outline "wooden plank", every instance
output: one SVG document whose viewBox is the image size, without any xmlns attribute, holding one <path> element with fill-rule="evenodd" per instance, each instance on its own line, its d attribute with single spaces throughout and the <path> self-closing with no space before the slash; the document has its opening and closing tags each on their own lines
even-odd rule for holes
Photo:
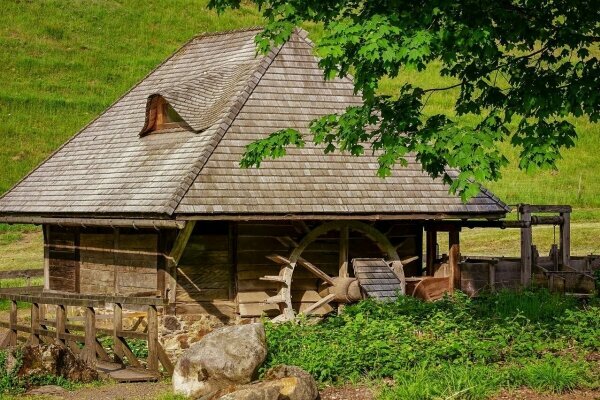
<svg viewBox="0 0 600 400">
<path fill-rule="evenodd" d="M 184 228 L 180 230 L 170 253 L 169 254 L 169 258 L 172 259 L 175 265 L 179 265 L 178 264 L 184 252 L 189 239 L 190 239 L 196 223 L 195 221 L 187 221 Z"/>
<path fill-rule="evenodd" d="M 157 310 L 155 306 L 150 305 L 147 309 L 148 319 L 148 349 L 147 368 L 152 371 L 158 371 L 159 367 L 158 343 L 158 319 Z"/>
<path fill-rule="evenodd" d="M 315 311 L 325 305 L 332 301 L 335 297 L 335 294 L 329 294 L 313 304 L 301 312 L 302 315 L 310 315 Z"/>
<path fill-rule="evenodd" d="M 61 343 L 64 345 L 66 344 L 64 340 L 60 338 L 60 335 L 66 333 L 67 311 L 65 305 L 57 305 L 56 308 L 56 338 L 57 342 Z"/>
<path fill-rule="evenodd" d="M 162 346 L 158 343 L 157 345 L 157 349 L 159 360 L 166 372 L 167 372 L 168 376 L 172 376 L 174 371 L 174 367 L 169 357 Z"/>
<path fill-rule="evenodd" d="M 344 278 L 349 276 L 348 265 L 348 255 L 349 247 L 348 249 L 349 235 L 349 230 L 348 226 L 343 226 L 345 227 L 340 228 L 339 251 L 339 271 L 338 276 Z"/>
<path fill-rule="evenodd" d="M 119 334 L 122 329 L 122 313 L 123 311 L 121 303 L 115 303 L 113 307 L 113 345 L 114 361 L 120 364 L 124 365 L 124 352 L 121 341 L 119 339 Z"/>
<path fill-rule="evenodd" d="M 572 212 L 572 207 L 567 205 L 533 205 L 523 204 L 519 206 L 518 212 L 525 214 L 528 213 L 528 214 L 535 213 L 568 213 Z"/>
<path fill-rule="evenodd" d="M 41 327 L 39 323 L 40 319 L 40 309 L 38 303 L 32 303 L 31 308 L 31 330 L 30 343 L 35 346 L 40 344 L 40 338 L 36 331 Z"/>
<path fill-rule="evenodd" d="M 560 226 L 560 248 L 561 264 L 564 266 L 570 266 L 571 262 L 570 257 L 570 244 L 571 240 L 570 217 L 570 212 L 566 212 L 560 214 L 563 219 L 563 222 Z"/>
<path fill-rule="evenodd" d="M 7 346 L 16 346 L 17 342 L 17 323 L 18 309 L 16 301 L 11 301 L 10 304 L 9 327 L 9 331 L 7 334 Z"/>
<path fill-rule="evenodd" d="M 451 284 L 453 289 L 460 289 L 460 279 L 461 273 L 459 265 L 460 261 L 460 232 L 457 230 L 451 230 L 449 233 L 449 258 L 448 263 L 450 267 Z"/>
<path fill-rule="evenodd" d="M 532 248 L 532 231 L 531 227 L 522 227 L 521 230 L 521 284 L 524 286 L 529 286 L 531 279 Z M 521 209 L 520 220 L 526 224 L 531 221 L 531 216 L 530 212 L 522 211 Z"/>
<path fill-rule="evenodd" d="M 141 368 L 143 366 L 142 365 L 134 354 L 124 338 L 119 336 L 118 340 L 123 351 L 125 356 L 126 356 L 128 363 L 132 366 L 137 368 Z"/>
<path fill-rule="evenodd" d="M 298 264 L 308 270 L 314 275 L 319 278 L 328 283 L 331 285 L 335 285 L 335 282 L 333 278 L 332 278 L 313 264 L 302 258 L 298 258 Z"/>
<path fill-rule="evenodd" d="M 81 353 L 81 357 L 87 364 L 95 365 L 97 359 L 96 356 L 96 336 L 95 315 L 95 311 L 93 307 L 85 307 L 85 325 L 84 323 L 85 340 L 84 347 Z"/>
<path fill-rule="evenodd" d="M 36 269 L 13 270 L 9 271 L 0 271 L 0 280 L 8 279 L 23 278 L 39 277 L 44 276 L 44 269 L 41 269 Z"/>
</svg>

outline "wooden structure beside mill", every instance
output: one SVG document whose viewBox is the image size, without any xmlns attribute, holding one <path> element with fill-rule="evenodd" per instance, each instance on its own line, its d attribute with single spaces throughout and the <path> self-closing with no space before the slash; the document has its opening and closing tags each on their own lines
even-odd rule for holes
<svg viewBox="0 0 600 400">
<path fill-rule="evenodd" d="M 239 169 L 239 162 L 246 145 L 279 129 L 296 128 L 306 133 L 310 121 L 325 113 L 339 112 L 361 102 L 349 78 L 325 81 L 305 32 L 297 30 L 288 42 L 264 55 L 256 54 L 255 39 L 258 29 L 196 36 L 60 148 L 0 199 L 0 222 L 41 224 L 44 232 L 45 280 L 42 293 L 54 296 L 88 295 L 93 301 L 120 296 L 162 299 L 164 314 L 212 314 L 224 319 L 270 316 L 285 319 L 299 313 L 325 314 L 338 304 L 356 300 L 368 294 L 385 298 L 399 290 L 413 295 L 429 284 L 433 291 L 466 287 L 481 280 L 466 281 L 469 271 L 460 272 L 459 238 L 462 227 L 501 226 L 509 207 L 486 189 L 467 203 L 449 194 L 447 185 L 426 175 L 414 159 L 385 180 L 375 176 L 376 156 L 351 157 L 345 154 L 324 154 L 322 149 L 309 143 L 302 149 L 291 149 L 285 158 L 264 162 L 259 169 Z M 524 233 L 524 260 L 511 267 L 496 266 L 493 273 L 485 269 L 486 284 L 511 287 L 530 283 L 532 250 L 528 233 L 532 223 L 553 223 L 562 226 L 561 263 L 568 264 L 568 207 L 557 209 L 522 209 L 520 225 Z M 449 249 L 438 249 L 437 237 L 448 234 Z M 531 216 L 533 212 L 558 211 L 557 216 Z"/>
</svg>

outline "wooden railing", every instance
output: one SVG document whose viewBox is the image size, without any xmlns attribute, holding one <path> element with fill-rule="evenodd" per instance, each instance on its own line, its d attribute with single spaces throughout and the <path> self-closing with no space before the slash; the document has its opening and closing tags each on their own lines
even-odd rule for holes
<svg viewBox="0 0 600 400">
<path fill-rule="evenodd" d="M 116 363 L 142 369 L 143 365 L 135 355 L 126 339 L 140 339 L 148 342 L 148 356 L 146 360 L 146 370 L 153 373 L 159 373 L 159 362 L 170 375 L 173 371 L 173 365 L 158 340 L 158 306 L 165 306 L 166 300 L 160 297 L 144 297 L 89 295 L 44 291 L 42 287 L 0 289 L 0 299 L 10 300 L 9 322 L 0 321 L 1 327 L 9 330 L 0 346 L 4 347 L 17 345 L 17 332 L 29 333 L 29 342 L 34 345 L 40 344 L 46 338 L 62 343 L 88 363 L 95 364 L 97 360 Z M 143 332 L 123 329 L 123 306 L 133 306 L 144 309 L 148 328 Z M 106 309 L 112 303 L 113 319 L 112 329 L 96 326 L 96 309 Z M 17 317 L 17 302 L 31 303 L 31 313 L 30 326 L 19 325 Z M 83 309 L 83 325 L 73 323 L 68 318 L 68 307 L 77 307 Z M 112 359 L 97 337 L 108 337 L 113 338 Z M 56 309 L 54 321 L 48 319 L 46 309 L 53 305 Z"/>
</svg>

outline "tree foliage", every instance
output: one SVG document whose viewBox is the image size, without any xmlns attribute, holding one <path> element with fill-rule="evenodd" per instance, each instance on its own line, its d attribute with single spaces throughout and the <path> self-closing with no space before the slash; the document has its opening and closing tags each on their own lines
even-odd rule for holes
<svg viewBox="0 0 600 400">
<path fill-rule="evenodd" d="M 398 0 L 254 0 L 266 19 L 265 29 L 257 38 L 258 47 L 264 51 L 287 40 L 296 26 L 306 22 L 321 23 L 325 34 L 315 43 L 326 78 L 353 74 L 356 92 L 361 94 L 364 104 L 347 108 L 344 113 L 328 115 L 311 122 L 310 129 L 314 142 L 324 144 L 326 152 L 347 151 L 356 156 L 373 149 L 378 156 L 380 176 L 388 176 L 396 164 L 405 164 L 407 154 L 412 153 L 432 177 L 443 177 L 465 200 L 478 192 L 480 182 L 499 179 L 502 167 L 508 162 L 499 145 L 504 141 L 519 149 L 519 168 L 530 171 L 539 168 L 555 168 L 563 149 L 573 147 L 578 133 L 568 117 L 583 117 L 595 122 L 600 117 L 600 63 L 597 56 L 600 37 L 600 5 L 597 0 L 425 0 L 417 2 Z M 441 64 L 441 75 L 454 79 L 456 83 L 445 87 L 421 87 L 405 84 L 393 95 L 382 95 L 378 89 L 382 78 L 396 78 L 406 69 L 424 70 L 434 60 Z M 301 134 L 287 128 L 249 146 L 240 164 L 245 167 L 258 166 L 263 159 L 285 155 L 285 146 L 305 144 Z M 423 110 L 431 93 L 453 89 L 460 91 L 453 108 L 457 116 L 473 114 L 476 122 L 472 126 L 457 122 L 453 116 L 441 114 L 424 116 Z M 241 0 L 211 0 L 210 7 L 220 10 L 239 7 Z"/>
</svg>

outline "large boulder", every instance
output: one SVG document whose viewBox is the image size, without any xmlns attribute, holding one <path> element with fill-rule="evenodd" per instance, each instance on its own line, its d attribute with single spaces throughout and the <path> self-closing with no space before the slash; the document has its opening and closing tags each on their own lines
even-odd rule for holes
<svg viewBox="0 0 600 400">
<path fill-rule="evenodd" d="M 59 376 L 71 381 L 76 382 L 88 383 L 98 379 L 98 373 L 96 369 L 89 365 L 79 358 L 68 348 L 64 346 L 56 344 L 47 344 L 35 346 L 26 346 L 19 350 L 15 350 L 15 352 L 20 351 L 22 359 L 21 364 L 17 372 L 18 377 L 42 376 L 46 375 Z M 16 352 L 13 356 L 17 358 Z"/>
<path fill-rule="evenodd" d="M 258 369 L 265 359 L 267 354 L 266 337 L 264 327 L 261 323 L 247 325 L 229 326 L 218 329 L 208 334 L 184 352 L 176 363 L 172 380 L 174 392 L 181 395 L 198 398 L 213 395 L 225 388 L 250 383 L 256 375 Z"/>
<path fill-rule="evenodd" d="M 219 400 L 315 400 L 319 398 L 319 392 L 314 378 L 307 372 L 298 367 L 292 366 L 281 365 L 271 369 L 265 374 L 264 381 L 240 387 L 233 391 L 220 397 Z"/>
</svg>

